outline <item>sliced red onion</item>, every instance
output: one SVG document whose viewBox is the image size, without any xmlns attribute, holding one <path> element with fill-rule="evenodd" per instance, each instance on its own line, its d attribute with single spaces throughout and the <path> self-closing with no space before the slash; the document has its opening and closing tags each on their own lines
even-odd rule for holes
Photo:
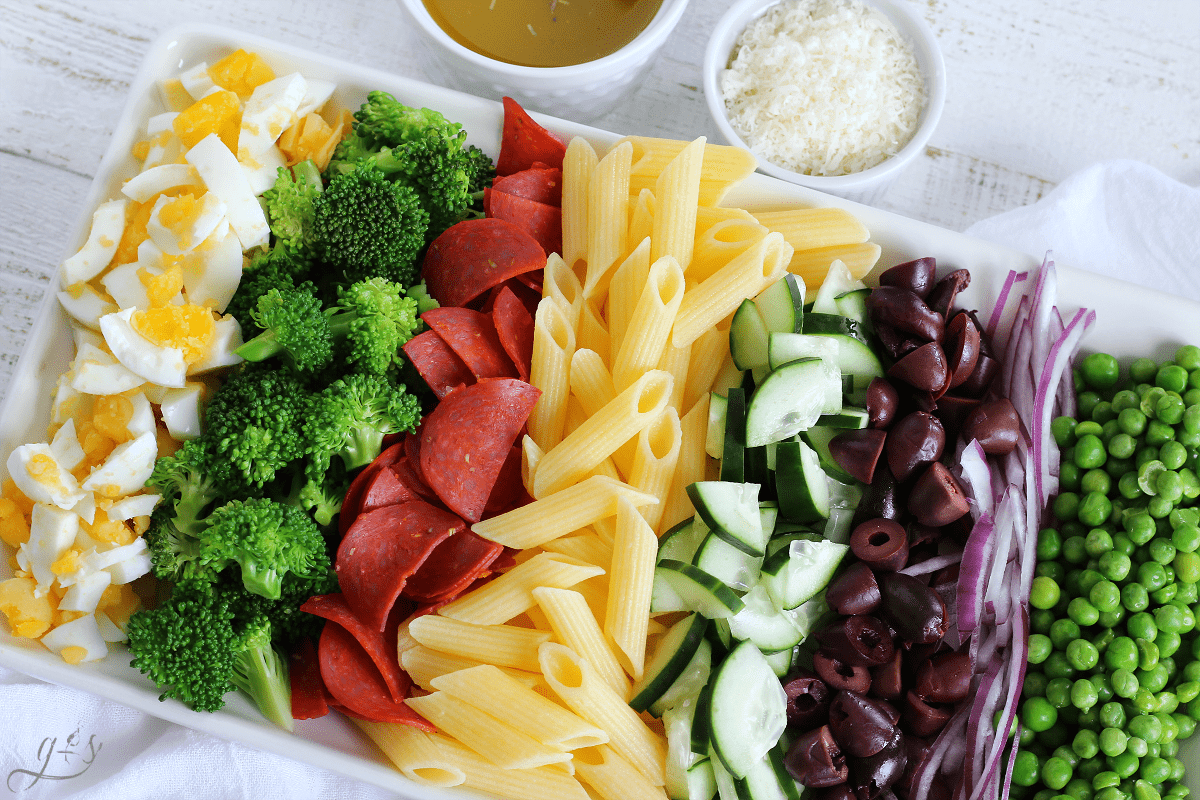
<svg viewBox="0 0 1200 800">
<path fill-rule="evenodd" d="M 962 557 L 962 550 L 930 558 L 905 567 L 896 572 L 912 576 L 928 574 L 959 563 Z"/>
</svg>

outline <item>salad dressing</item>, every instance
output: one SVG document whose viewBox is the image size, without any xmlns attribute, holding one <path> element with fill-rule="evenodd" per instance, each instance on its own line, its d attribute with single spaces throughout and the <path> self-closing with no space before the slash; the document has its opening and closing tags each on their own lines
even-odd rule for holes
<svg viewBox="0 0 1200 800">
<path fill-rule="evenodd" d="M 589 62 L 613 53 L 634 39 L 649 23 L 660 7 L 662 0 L 424 0 L 427 10 L 440 27 L 457 42 L 487 57 L 517 65 L 539 67 L 559 67 Z"/>
</svg>

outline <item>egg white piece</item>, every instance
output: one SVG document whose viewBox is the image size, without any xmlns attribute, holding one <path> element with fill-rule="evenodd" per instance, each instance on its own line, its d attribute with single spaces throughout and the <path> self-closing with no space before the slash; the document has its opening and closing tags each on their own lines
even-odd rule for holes
<svg viewBox="0 0 1200 800">
<path fill-rule="evenodd" d="M 142 385 L 147 381 L 144 377 L 128 369 L 102 348 L 90 342 L 82 342 L 77 349 L 77 354 L 72 370 L 71 388 L 80 393 L 91 395 L 119 394 Z"/>
<path fill-rule="evenodd" d="M 292 124 L 297 116 L 297 110 L 307 93 L 307 81 L 300 73 L 291 73 L 274 79 L 256 87 L 244 105 L 238 143 L 238 161 L 252 160 L 275 143 L 284 129 Z"/>
<path fill-rule="evenodd" d="M 127 395 L 133 407 L 131 418 L 126 426 L 129 433 L 135 438 L 144 434 L 156 432 L 156 423 L 154 413 L 150 403 L 143 391 Z"/>
<path fill-rule="evenodd" d="M 243 264 L 242 248 L 238 237 L 232 230 L 232 226 L 226 225 L 220 227 L 204 242 L 184 257 L 182 268 L 184 289 L 189 303 L 208 307 L 222 314 L 236 291 L 241 280 Z"/>
<path fill-rule="evenodd" d="M 127 635 L 111 619 L 105 612 L 99 611 L 94 614 L 97 624 L 97 628 L 104 641 L 108 643 L 116 643 L 128 641 Z"/>
<path fill-rule="evenodd" d="M 94 493 L 90 492 L 86 492 L 83 498 L 72 507 L 71 511 L 77 515 L 85 522 L 90 525 L 94 523 L 97 505 Z"/>
<path fill-rule="evenodd" d="M 311 78 L 307 80 L 305 95 L 295 113 L 297 118 L 301 118 L 312 112 L 317 111 L 329 100 L 336 88 L 336 83 L 327 80 Z"/>
<path fill-rule="evenodd" d="M 213 90 L 216 86 L 208 72 L 208 64 L 203 61 L 185 70 L 180 74 L 179 78 L 184 88 L 194 100 L 198 100 Z"/>
<path fill-rule="evenodd" d="M 110 520 L 128 520 L 140 516 L 150 516 L 162 498 L 160 494 L 146 493 L 147 494 L 131 495 L 115 502 L 108 508 L 107 515 Z"/>
<path fill-rule="evenodd" d="M 89 552 L 83 558 L 86 570 L 103 570 L 110 575 L 114 585 L 122 585 L 128 583 L 149 572 L 151 564 L 148 547 L 144 539 L 139 537 L 129 544 L 101 551 Z"/>
<path fill-rule="evenodd" d="M 215 322 L 215 332 L 213 341 L 207 354 L 188 368 L 188 377 L 206 373 L 218 369 L 236 365 L 245 360 L 235 352 L 244 342 L 240 326 L 234 317 L 225 316 Z"/>
<path fill-rule="evenodd" d="M 86 651 L 81 661 L 88 662 L 103 659 L 108 653 L 108 647 L 100 632 L 95 615 L 88 614 L 54 628 L 39 639 L 46 647 L 58 654 L 69 647 L 81 647 Z"/>
<path fill-rule="evenodd" d="M 201 178 L 189 164 L 166 163 L 144 169 L 124 184 L 121 190 L 124 195 L 139 203 L 143 203 L 158 194 L 179 187 L 199 184 Z"/>
<path fill-rule="evenodd" d="M 63 424 L 84 409 L 84 401 L 85 397 L 71 385 L 74 378 L 74 370 L 70 369 L 60 375 L 57 382 L 51 410 L 51 423 L 56 424 Z"/>
<path fill-rule="evenodd" d="M 117 310 L 133 308 L 144 309 L 150 306 L 147 291 L 138 274 L 141 269 L 146 269 L 152 274 L 161 274 L 162 268 L 145 266 L 139 261 L 116 266 L 109 270 L 100 280 L 106 291 L 116 302 Z"/>
<path fill-rule="evenodd" d="M 201 432 L 203 385 L 190 381 L 185 387 L 169 389 L 164 394 L 160 407 L 160 412 L 163 422 L 172 438 L 182 441 L 199 437 Z"/>
<path fill-rule="evenodd" d="M 190 250 L 206 239 L 218 226 L 227 213 L 226 205 L 219 196 L 210 191 L 200 196 L 196 202 L 194 213 L 176 222 L 165 224 L 162 220 L 163 209 L 169 204 L 176 202 L 177 198 L 160 196 L 153 208 L 147 224 L 147 232 L 156 245 L 164 252 L 173 255 L 179 255 Z"/>
<path fill-rule="evenodd" d="M 268 244 L 270 229 L 264 212 L 245 174 L 234 155 L 216 134 L 209 134 L 186 153 L 185 159 L 197 169 L 210 193 L 220 198 L 226 208 L 225 212 L 231 225 L 239 238 L 243 251 Z"/>
<path fill-rule="evenodd" d="M 81 485 L 82 490 L 93 491 L 107 498 L 116 498 L 131 494 L 141 489 L 151 475 L 157 455 L 157 442 L 154 432 L 148 432 L 117 446 L 102 464 L 93 469 Z"/>
<path fill-rule="evenodd" d="M 72 470 L 84 459 L 85 453 L 78 439 L 74 419 L 68 419 L 55 434 L 50 444 L 50 448 L 58 464 L 64 469 Z"/>
<path fill-rule="evenodd" d="M 112 575 L 106 571 L 79 573 L 59 602 L 59 610 L 82 612 L 88 614 L 94 613 L 104 591 L 112 582 Z"/>
<path fill-rule="evenodd" d="M 93 214 L 91 227 L 87 240 L 81 249 L 62 263 L 60 274 L 61 286 L 66 288 L 80 281 L 86 281 L 99 274 L 110 261 L 115 253 L 124 229 L 128 202 L 127 198 L 118 198 L 102 203 Z"/>
<path fill-rule="evenodd" d="M 9 475 L 20 490 L 36 504 L 41 504 L 67 512 L 81 500 L 86 492 L 81 489 L 75 477 L 58 463 L 49 444 L 45 443 L 30 443 L 15 448 L 7 459 L 6 465 Z M 35 461 L 45 469 L 37 475 L 30 473 L 30 467 Z"/>
<path fill-rule="evenodd" d="M 146 131 L 150 145 L 143 163 L 143 169 L 166 164 L 177 163 L 182 153 L 182 142 L 174 132 L 173 123 L 179 112 L 165 112 L 150 117 L 147 124 Z"/>
<path fill-rule="evenodd" d="M 77 283 L 68 288 L 58 292 L 57 297 L 64 310 L 75 320 L 83 326 L 93 329 L 98 329 L 100 316 L 119 310 L 118 306 L 88 283 Z"/>
<path fill-rule="evenodd" d="M 98 329 L 93 329 L 80 324 L 74 320 L 70 320 L 69 325 L 71 329 L 72 340 L 75 348 L 75 352 L 82 350 L 86 346 L 90 346 L 101 350 L 105 347 L 103 338 Z"/>
<path fill-rule="evenodd" d="M 253 192 L 258 195 L 272 188 L 278 176 L 278 169 L 286 166 L 286 160 L 282 153 L 277 146 L 273 145 L 251 159 L 238 160 L 246 174 Z"/>
<path fill-rule="evenodd" d="M 18 549 L 18 562 L 21 567 L 31 573 L 37 583 L 35 594 L 41 596 L 48 590 L 57 577 L 50 567 L 72 546 L 79 529 L 79 517 L 70 511 L 40 502 L 35 502 L 31 516 L 29 539 Z"/>
<path fill-rule="evenodd" d="M 136 309 L 129 308 L 100 318 L 100 326 L 106 342 L 116 358 L 122 365 L 148 382 L 169 387 L 183 387 L 186 381 L 187 367 L 182 349 L 156 345 L 133 328 L 130 319 Z"/>
</svg>

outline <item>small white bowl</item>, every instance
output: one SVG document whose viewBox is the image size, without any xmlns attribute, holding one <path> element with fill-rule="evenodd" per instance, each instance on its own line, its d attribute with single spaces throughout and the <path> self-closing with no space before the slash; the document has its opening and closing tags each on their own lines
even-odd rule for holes
<svg viewBox="0 0 1200 800">
<path fill-rule="evenodd" d="M 681 18 L 690 0 L 665 0 L 646 28 L 622 49 L 596 60 L 566 67 L 532 67 L 511 64 L 486 57 L 460 44 L 447 34 L 430 15 L 422 0 L 399 0 L 421 33 L 424 44 L 422 66 L 429 77 L 461 91 L 489 98 L 512 97 L 525 108 L 579 121 L 593 120 L 605 114 L 638 88 L 662 46 Z"/>
<path fill-rule="evenodd" d="M 927 100 L 916 130 L 911 140 L 897 153 L 878 165 L 856 173 L 837 176 L 822 176 L 799 173 L 777 166 L 755 153 L 759 171 L 783 180 L 856 201 L 870 203 L 878 199 L 901 170 L 922 153 L 940 118 L 946 97 L 946 75 L 944 61 L 933 32 L 912 3 L 902 0 L 865 0 L 866 4 L 882 12 L 895 26 L 901 35 L 912 44 L 919 68 L 924 76 Z M 736 40 L 747 26 L 781 0 L 739 0 L 723 16 L 716 25 L 707 45 L 703 65 L 703 86 L 708 107 L 717 127 L 729 143 L 751 149 L 731 126 L 718 83 L 720 74 L 728 65 Z"/>
</svg>

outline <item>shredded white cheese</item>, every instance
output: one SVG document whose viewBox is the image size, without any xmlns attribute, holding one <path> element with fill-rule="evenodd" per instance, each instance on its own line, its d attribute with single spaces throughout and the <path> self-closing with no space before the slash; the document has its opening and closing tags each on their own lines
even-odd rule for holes
<svg viewBox="0 0 1200 800">
<path fill-rule="evenodd" d="M 884 15 L 859 0 L 784 0 L 749 25 L 736 41 L 729 67 L 722 72 L 719 83 L 731 124 L 757 155 L 784 169 L 812 175 L 835 176 L 858 172 L 878 164 L 899 151 L 914 135 L 926 100 L 924 81 L 911 46 Z"/>
</svg>

